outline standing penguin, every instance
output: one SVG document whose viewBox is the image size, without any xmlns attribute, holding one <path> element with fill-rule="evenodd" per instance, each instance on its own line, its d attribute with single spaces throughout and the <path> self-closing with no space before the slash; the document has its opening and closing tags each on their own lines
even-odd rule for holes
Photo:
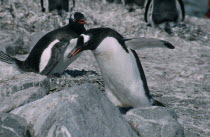
<svg viewBox="0 0 210 137">
<path fill-rule="evenodd" d="M 119 33 L 109 28 L 97 28 L 95 29 L 91 29 L 80 35 L 78 39 L 75 47 L 70 53 L 68 57 L 70 58 L 75 56 L 79 53 L 85 50 L 91 50 L 96 59 L 101 71 L 104 81 L 106 94 L 112 103 L 119 107 L 124 108 L 129 108 L 143 106 L 149 106 L 153 105 L 164 106 L 162 103 L 157 101 L 153 99 L 149 92 L 145 75 L 139 59 L 134 49 L 139 49 L 147 47 L 166 47 L 172 49 L 175 47 L 166 41 L 149 38 L 128 39 L 124 39 Z"/>
<path fill-rule="evenodd" d="M 183 21 L 184 21 L 185 16 L 185 12 L 184 5 L 182 0 L 147 0 L 145 3 L 145 12 L 144 16 L 145 22 L 153 27 L 159 27 L 165 29 L 166 32 L 171 33 L 171 27 L 174 27 L 178 22 Z"/>
<path fill-rule="evenodd" d="M 58 10 L 58 12 L 61 12 L 61 10 L 66 10 L 64 11 L 69 12 L 69 0 L 45 0 L 45 4 L 44 5 L 44 0 L 40 0 L 41 6 L 41 11 L 43 12 L 47 11 L 46 10 L 50 12 L 54 10 Z M 72 0 L 72 4 L 73 4 L 70 10 L 71 12 L 75 6 L 75 0 Z M 45 7 L 46 5 L 46 9 Z"/>
<path fill-rule="evenodd" d="M 84 24 L 86 24 L 86 20 L 83 14 L 78 12 L 77 12 L 72 15 L 71 16 L 69 20 L 69 24 L 65 26 L 58 29 L 52 31 L 43 36 L 36 44 L 31 51 L 29 55 L 25 61 L 21 61 L 13 57 L 12 57 L 1 51 L 0 54 L 0 60 L 10 64 L 15 64 L 21 71 L 30 72 L 40 73 L 44 75 L 51 75 L 55 73 L 57 73 L 61 74 L 71 62 L 72 62 L 77 58 L 69 59 L 68 59 L 66 54 L 73 48 L 71 45 L 76 43 L 76 38 L 80 36 L 79 35 L 85 31 Z"/>
</svg>

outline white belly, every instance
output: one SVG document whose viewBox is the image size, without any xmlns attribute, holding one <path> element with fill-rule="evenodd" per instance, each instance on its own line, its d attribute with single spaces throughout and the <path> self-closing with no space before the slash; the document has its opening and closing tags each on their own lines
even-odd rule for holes
<svg viewBox="0 0 210 137">
<path fill-rule="evenodd" d="M 41 56 L 41 59 L 39 67 L 39 72 L 42 72 L 47 65 L 51 57 L 51 55 L 52 49 L 55 44 L 59 42 L 59 40 L 57 39 L 53 41 L 49 44 L 49 45 L 44 51 Z"/>
<path fill-rule="evenodd" d="M 125 106 L 123 107 L 130 106 L 136 107 L 141 106 L 150 106 L 149 100 L 148 99 L 145 94 L 145 92 L 138 68 L 136 62 L 136 60 L 133 54 L 129 48 L 129 53 L 126 52 L 118 42 L 117 40 L 111 37 L 105 38 L 93 53 L 101 69 L 101 70 L 104 80 L 106 88 L 106 92 L 111 92 L 112 96 L 114 97 L 108 96 L 109 98 L 115 105 L 120 106 Z M 115 100 L 117 99 L 118 101 Z"/>
</svg>

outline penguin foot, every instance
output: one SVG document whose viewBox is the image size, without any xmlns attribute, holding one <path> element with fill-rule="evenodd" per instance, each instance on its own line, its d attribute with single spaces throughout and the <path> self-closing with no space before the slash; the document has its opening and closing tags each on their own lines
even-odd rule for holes
<svg viewBox="0 0 210 137">
<path fill-rule="evenodd" d="M 61 78 L 61 75 L 59 73 L 55 73 L 53 74 L 48 76 L 48 78 Z"/>
<path fill-rule="evenodd" d="M 43 9 L 40 11 L 45 12 L 46 11 L 45 8 L 41 8 Z"/>
<path fill-rule="evenodd" d="M 169 34 L 172 34 L 173 33 L 171 29 L 172 28 L 167 28 L 163 29 Z"/>
<path fill-rule="evenodd" d="M 128 12 L 134 12 L 136 10 L 132 7 L 129 7 L 128 10 Z"/>
<path fill-rule="evenodd" d="M 121 114 L 127 114 L 125 113 L 134 107 L 118 107 L 119 110 Z"/>
</svg>

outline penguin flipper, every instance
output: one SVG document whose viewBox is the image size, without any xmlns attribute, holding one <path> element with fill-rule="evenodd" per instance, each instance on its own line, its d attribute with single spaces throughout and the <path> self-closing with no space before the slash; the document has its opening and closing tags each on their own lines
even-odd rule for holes
<svg viewBox="0 0 210 137">
<path fill-rule="evenodd" d="M 16 59 L 7 54 L 2 51 L 0 51 L 0 61 L 2 61 L 9 64 L 15 64 L 16 63 Z"/>
<path fill-rule="evenodd" d="M 144 48 L 165 48 L 174 49 L 175 47 L 170 43 L 166 41 L 152 38 L 139 37 L 141 38 L 124 39 L 126 47 L 130 49 L 136 50 L 140 50 Z"/>
<path fill-rule="evenodd" d="M 149 19 L 148 14 L 150 5 L 151 1 L 152 0 L 146 0 L 144 4 L 145 9 L 144 18 L 145 22 L 148 22 L 148 17 Z"/>
<path fill-rule="evenodd" d="M 178 3 L 180 7 L 178 7 L 178 11 L 182 13 L 179 13 L 179 18 L 182 20 L 180 21 L 184 21 L 185 17 L 185 9 L 184 5 L 183 0 L 178 0 Z M 181 14 L 181 15 L 180 16 L 180 14 Z"/>
<path fill-rule="evenodd" d="M 45 68 L 44 67 L 43 71 L 40 72 L 40 74 L 44 75 L 48 75 L 53 69 L 57 64 L 60 58 L 61 54 L 61 52 L 62 48 L 63 48 L 69 44 L 68 42 L 64 42 L 62 41 L 57 43 L 53 46 L 52 51 L 51 53 L 54 53 L 50 55 L 52 56 L 51 57 Z"/>
</svg>

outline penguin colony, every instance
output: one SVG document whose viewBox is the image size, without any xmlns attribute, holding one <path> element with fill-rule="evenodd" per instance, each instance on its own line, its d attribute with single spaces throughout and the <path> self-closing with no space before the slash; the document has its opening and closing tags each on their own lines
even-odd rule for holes
<svg viewBox="0 0 210 137">
<path fill-rule="evenodd" d="M 158 47 L 174 49 L 174 46 L 168 42 L 161 40 L 150 38 L 139 38 L 127 39 L 111 28 L 97 28 L 86 31 L 84 27 L 86 20 L 82 13 L 77 12 L 71 16 L 69 20 L 69 24 L 61 28 L 52 31 L 43 36 L 34 47 L 25 61 L 21 61 L 4 53 L 5 52 L 0 51 L 0 60 L 11 64 L 15 64 L 21 71 L 38 73 L 46 75 L 62 74 L 65 69 L 85 50 L 91 50 L 96 59 L 101 71 L 104 81 L 106 94 L 111 102 L 120 108 L 127 110 L 129 108 L 147 106 L 165 106 L 164 104 L 154 99 L 150 94 L 146 79 L 141 63 L 135 50 L 139 50 L 143 48 L 151 48 Z M 170 2 L 167 0 L 147 0 L 146 2 L 145 21 L 152 26 L 164 26 L 165 31 L 170 31 L 171 24 L 172 24 L 184 19 L 184 10 L 182 0 L 171 0 Z M 168 8 L 169 6 L 174 8 Z"/>
</svg>

